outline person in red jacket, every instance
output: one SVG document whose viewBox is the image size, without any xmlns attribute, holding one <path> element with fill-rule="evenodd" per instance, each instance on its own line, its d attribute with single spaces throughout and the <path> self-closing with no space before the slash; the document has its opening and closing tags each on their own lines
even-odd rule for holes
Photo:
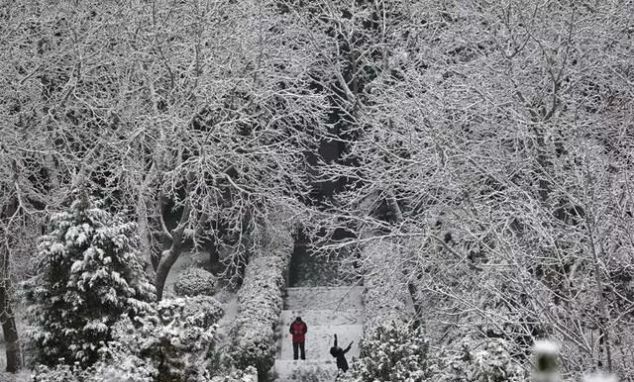
<svg viewBox="0 0 634 382">
<path fill-rule="evenodd" d="M 293 350 L 294 360 L 298 360 L 298 348 L 301 353 L 301 359 L 305 361 L 305 335 L 307 332 L 307 327 L 306 323 L 302 321 L 301 317 L 297 317 L 293 323 L 291 323 L 289 332 L 292 334 Z"/>
</svg>

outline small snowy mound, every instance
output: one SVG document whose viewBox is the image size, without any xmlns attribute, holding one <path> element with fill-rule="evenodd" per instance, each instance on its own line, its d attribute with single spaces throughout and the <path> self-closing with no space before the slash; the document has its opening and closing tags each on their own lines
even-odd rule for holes
<svg viewBox="0 0 634 382">
<path fill-rule="evenodd" d="M 174 292 L 179 296 L 195 296 L 202 295 L 211 296 L 215 294 L 217 278 L 209 272 L 203 269 L 194 267 L 190 268 L 178 275 L 177 279 L 174 285 Z"/>
</svg>

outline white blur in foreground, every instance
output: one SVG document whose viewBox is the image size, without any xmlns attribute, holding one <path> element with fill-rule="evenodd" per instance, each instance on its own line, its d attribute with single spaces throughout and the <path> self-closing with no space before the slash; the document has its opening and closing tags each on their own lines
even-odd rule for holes
<svg viewBox="0 0 634 382">
<path fill-rule="evenodd" d="M 548 354 L 557 355 L 559 354 L 560 346 L 556 342 L 548 340 L 539 340 L 535 342 L 533 350 L 535 354 Z"/>
<path fill-rule="evenodd" d="M 591 374 L 585 375 L 584 376 L 582 380 L 584 382 L 618 382 L 618 380 L 617 376 L 611 374 L 599 373 L 595 373 Z"/>
</svg>

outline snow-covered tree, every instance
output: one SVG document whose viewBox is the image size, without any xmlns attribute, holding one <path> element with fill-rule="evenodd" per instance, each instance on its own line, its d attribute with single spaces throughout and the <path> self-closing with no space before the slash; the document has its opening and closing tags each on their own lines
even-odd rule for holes
<svg viewBox="0 0 634 382">
<path fill-rule="evenodd" d="M 526 1 L 505 1 L 501 3 L 417 1 L 392 3 L 406 11 L 386 14 L 389 20 L 385 39 L 388 50 L 387 68 L 367 85 L 355 115 L 359 132 L 355 140 L 349 142 L 351 154 L 358 158 L 356 166 L 328 165 L 329 177 L 348 176 L 355 183 L 333 198 L 330 226 L 350 226 L 358 238 L 348 243 L 369 245 L 389 238 L 401 248 L 390 256 L 402 266 L 401 283 L 410 287 L 421 321 L 439 325 L 434 340 L 445 341 L 457 327 L 501 337 L 524 348 L 511 356 L 525 358 L 534 339 L 552 333 L 560 343 L 569 371 L 608 365 L 608 369 L 632 370 L 631 354 L 622 344 L 630 343 L 631 309 L 633 192 L 631 186 L 634 141 L 629 126 L 632 120 L 631 20 L 632 2 L 620 1 L 598 4 Z M 444 320 L 459 318 L 456 325 L 442 325 Z M 360 235 L 374 228 L 375 238 Z M 373 265 L 369 256 L 357 260 Z"/>
<path fill-rule="evenodd" d="M 156 371 L 157 381 L 182 382 L 206 380 L 212 370 L 208 370 L 211 365 L 210 358 L 213 354 L 213 347 L 215 343 L 216 325 L 223 313 L 220 303 L 210 296 L 197 296 L 162 300 L 156 304 L 156 309 L 145 316 L 120 320 L 115 326 L 111 345 L 106 351 L 113 354 L 112 358 L 125 358 L 125 355 L 143 360 L 149 368 Z"/>
<path fill-rule="evenodd" d="M 386 322 L 373 329 L 372 333 L 362 342 L 361 358 L 356 362 L 345 380 L 350 382 L 399 381 L 423 382 L 427 380 L 428 374 L 427 369 L 429 365 L 429 345 L 420 328 L 414 328 L 409 324 L 399 320 Z"/>
<path fill-rule="evenodd" d="M 81 197 L 66 211 L 55 214 L 51 217 L 48 233 L 41 237 L 38 254 L 40 262 L 39 273 L 31 282 L 27 297 L 30 301 L 29 313 L 34 325 L 32 335 L 40 362 L 47 364 L 62 362 L 72 364 L 77 362 L 86 367 L 99 359 L 99 352 L 112 338 L 112 325 L 124 315 L 135 317 L 151 310 L 151 303 L 155 298 L 154 288 L 145 276 L 137 255 L 138 238 L 135 223 L 125 222 L 99 207 L 97 203 L 91 204 L 86 197 Z"/>
</svg>

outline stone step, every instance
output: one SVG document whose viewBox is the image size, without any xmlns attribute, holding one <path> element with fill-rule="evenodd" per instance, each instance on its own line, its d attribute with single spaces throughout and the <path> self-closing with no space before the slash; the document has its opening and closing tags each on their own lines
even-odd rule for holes
<svg viewBox="0 0 634 382">
<path fill-rule="evenodd" d="M 308 360 L 304 361 L 284 360 L 275 360 L 274 370 L 277 376 L 276 382 L 288 382 L 292 381 L 299 382 L 318 381 L 320 382 L 333 381 L 337 373 L 337 368 L 334 359 L 330 361 L 312 361 Z"/>
<path fill-rule="evenodd" d="M 329 352 L 330 348 L 333 346 L 334 334 L 338 334 L 339 344 L 340 347 L 345 347 L 352 341 L 354 341 L 352 348 L 345 356 L 349 360 L 359 356 L 359 342 L 362 337 L 363 331 L 363 325 L 359 324 L 351 325 L 312 325 L 308 323 L 308 331 L 306 335 L 305 348 L 307 360 L 312 360 L 329 361 L 334 359 Z M 282 328 L 283 331 L 281 339 L 281 351 L 278 358 L 282 360 L 293 360 L 292 337 L 288 331 L 288 326 Z"/>
<path fill-rule="evenodd" d="M 282 328 L 289 328 L 291 323 L 299 316 L 305 322 L 310 326 L 315 325 L 350 325 L 363 324 L 363 310 L 359 309 L 343 310 L 339 311 L 331 310 L 300 310 L 284 310 L 281 314 L 281 324 Z"/>
<path fill-rule="evenodd" d="M 287 288 L 286 310 L 330 310 L 339 311 L 346 310 L 363 309 L 363 303 L 362 299 L 363 287 L 317 287 L 313 288 Z"/>
</svg>

